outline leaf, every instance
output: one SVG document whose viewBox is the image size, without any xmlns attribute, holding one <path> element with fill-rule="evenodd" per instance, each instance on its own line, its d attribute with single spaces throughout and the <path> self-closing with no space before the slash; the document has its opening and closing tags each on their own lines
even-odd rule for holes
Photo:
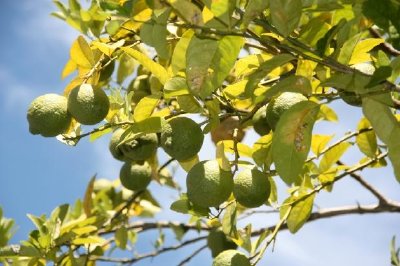
<svg viewBox="0 0 400 266">
<path fill-rule="evenodd" d="M 216 160 L 217 160 L 220 167 L 222 169 L 226 171 L 231 171 L 231 167 L 228 159 L 225 154 L 225 146 L 223 141 L 219 141 L 216 146 Z"/>
<path fill-rule="evenodd" d="M 234 21 L 233 17 L 232 19 L 232 14 L 235 8 L 235 1 L 212 1 L 211 4 L 211 11 L 215 17 L 217 17 L 219 21 L 223 22 L 224 26 L 228 28 L 228 29 L 232 28 Z"/>
<path fill-rule="evenodd" d="M 93 53 L 85 39 L 81 36 L 79 36 L 74 42 L 72 45 L 70 52 L 71 59 L 79 66 L 89 69 L 95 65 L 95 62 Z"/>
<path fill-rule="evenodd" d="M 281 54 L 275 56 L 268 60 L 262 63 L 257 70 L 250 74 L 248 78 L 248 81 L 245 88 L 245 96 L 250 97 L 252 97 L 255 89 L 258 85 L 260 81 L 264 78 L 272 71 L 276 68 L 281 66 L 293 60 L 294 58 L 292 55 L 288 54 Z"/>
<path fill-rule="evenodd" d="M 234 65 L 237 57 L 244 43 L 243 37 L 231 36 L 226 36 L 217 41 L 212 39 L 202 39 L 195 37 L 192 38 L 186 52 L 186 76 L 190 91 L 196 96 L 204 98 L 210 95 L 218 87 L 222 84 Z"/>
<path fill-rule="evenodd" d="M 170 14 L 170 9 L 165 9 L 165 11 L 159 14 L 154 12 L 153 13 L 152 19 L 143 24 L 140 31 L 140 36 L 143 42 L 155 48 L 159 57 L 164 59 L 168 58 L 169 54 L 167 39 L 167 35 L 168 33 L 166 25 Z"/>
<path fill-rule="evenodd" d="M 262 0 L 249 0 L 247 3 L 243 17 L 242 22 L 241 29 L 246 29 L 252 20 L 258 16 L 268 7 L 269 3 L 268 1 Z"/>
<path fill-rule="evenodd" d="M 341 142 L 341 143 L 328 150 L 323 156 L 321 160 L 319 165 L 319 169 L 320 173 L 323 173 L 330 169 L 332 165 L 336 163 L 351 145 L 349 142 Z"/>
<path fill-rule="evenodd" d="M 180 108 L 187 113 L 201 113 L 203 110 L 199 102 L 191 95 L 179 95 L 181 96 L 177 96 L 177 101 L 179 105 Z"/>
<path fill-rule="evenodd" d="M 312 141 L 311 148 L 312 152 L 317 156 L 319 156 L 321 152 L 326 146 L 329 142 L 334 136 L 335 135 L 313 135 L 312 137 Z"/>
<path fill-rule="evenodd" d="M 294 0 L 270 0 L 270 8 L 271 22 L 284 37 L 288 36 L 297 28 L 302 12 L 302 1 Z"/>
<path fill-rule="evenodd" d="M 134 59 L 126 54 L 122 54 L 119 60 L 119 64 L 117 72 L 117 82 L 118 84 L 122 84 L 125 79 L 131 74 L 133 73 L 136 64 Z"/>
<path fill-rule="evenodd" d="M 122 46 L 125 42 L 124 40 L 120 40 L 112 44 L 105 43 L 97 41 L 94 41 L 90 44 L 92 45 L 98 49 L 104 54 L 111 58 L 114 51 L 118 48 Z"/>
<path fill-rule="evenodd" d="M 121 49 L 129 55 L 138 61 L 153 74 L 156 78 L 158 78 L 160 82 L 164 85 L 169 78 L 169 77 L 168 73 L 164 67 L 150 59 L 148 56 L 133 48 L 129 47 L 122 47 L 119 49 Z"/>
<path fill-rule="evenodd" d="M 190 94 L 189 89 L 187 85 L 186 80 L 185 78 L 179 76 L 175 76 L 167 81 L 164 86 L 163 92 L 164 98 L 169 99 L 173 97 L 179 96 L 182 95 L 186 95 Z"/>
<path fill-rule="evenodd" d="M 325 104 L 321 104 L 319 113 L 317 119 L 322 119 L 326 121 L 337 122 L 338 122 L 338 117 L 336 113 L 332 108 Z"/>
<path fill-rule="evenodd" d="M 187 172 L 196 164 L 199 162 L 199 158 L 198 155 L 197 155 L 192 158 L 184 161 L 178 161 L 181 167 Z"/>
<path fill-rule="evenodd" d="M 370 81 L 366 86 L 368 88 L 370 88 L 379 84 L 384 81 L 388 78 L 391 77 L 392 72 L 392 68 L 389 66 L 382 66 L 377 69 L 374 72 Z"/>
<path fill-rule="evenodd" d="M 223 215 L 222 222 L 222 229 L 225 234 L 225 235 L 230 236 L 234 238 L 237 238 L 237 230 L 236 226 L 237 218 L 237 207 L 235 202 L 233 202 L 226 207 L 224 217 Z"/>
<path fill-rule="evenodd" d="M 76 238 L 72 240 L 72 244 L 77 245 L 94 244 L 100 244 L 105 242 L 105 239 L 102 238 L 97 236 L 87 236 L 89 237 L 81 238 Z"/>
<path fill-rule="evenodd" d="M 101 129 L 100 127 L 100 130 L 93 132 L 89 135 L 89 141 L 92 142 L 93 142 L 99 138 L 111 132 L 112 132 L 112 128 Z"/>
<path fill-rule="evenodd" d="M 252 158 L 253 151 L 251 147 L 243 143 L 239 142 L 237 144 L 237 151 L 239 154 L 239 156 L 244 157 Z M 220 142 L 223 142 L 225 150 L 225 152 L 230 152 L 228 153 L 234 154 L 235 152 L 234 141 L 232 140 L 224 140 Z"/>
<path fill-rule="evenodd" d="M 362 106 L 365 117 L 369 120 L 377 135 L 387 146 L 389 151 L 389 159 L 391 160 L 396 178 L 400 183 L 400 127 L 399 123 L 391 111 L 389 107 L 369 97 L 363 98 Z"/>
<path fill-rule="evenodd" d="M 172 56 L 171 65 L 172 70 L 174 74 L 176 74 L 180 71 L 184 70 L 186 67 L 186 52 L 190 42 L 194 33 L 192 30 L 187 30 L 181 37 L 177 44 L 176 45 Z"/>
<path fill-rule="evenodd" d="M 159 102 L 161 97 L 161 93 L 156 93 L 158 94 L 154 94 L 147 96 L 143 97 L 138 103 L 135 108 L 133 117 L 135 121 L 135 122 L 139 122 L 149 117 L 150 117 L 154 110 L 157 106 Z"/>
<path fill-rule="evenodd" d="M 265 98 L 271 98 L 281 92 L 295 92 L 300 93 L 304 95 L 310 95 L 312 91 L 312 89 L 310 81 L 306 78 L 302 76 L 299 76 L 293 75 L 279 81 L 278 83 L 274 85 L 268 90 L 266 92 L 264 95 Z"/>
<path fill-rule="evenodd" d="M 377 138 L 374 131 L 372 130 L 368 130 L 370 131 L 363 132 L 357 135 L 356 138 L 356 143 L 361 152 L 365 154 L 367 156 L 371 158 L 375 157 L 378 151 Z M 357 129 L 358 131 L 362 131 L 367 129 L 371 127 L 370 123 L 366 118 L 362 118 L 358 124 Z"/>
<path fill-rule="evenodd" d="M 128 239 L 128 230 L 126 229 L 127 228 L 123 226 L 119 228 L 118 228 L 115 233 L 115 242 L 116 246 L 123 250 L 125 250 L 127 245 Z"/>
<path fill-rule="evenodd" d="M 266 163 L 267 167 L 268 168 L 271 163 L 271 150 L 272 138 L 272 134 L 268 134 L 264 136 L 263 136 L 256 141 L 253 145 L 253 150 L 252 157 L 254 161 L 255 161 L 257 165 L 261 166 Z"/>
<path fill-rule="evenodd" d="M 71 59 L 69 59 L 64 68 L 62 72 L 61 78 L 63 79 L 70 75 L 71 74 L 75 71 L 76 71 L 77 67 L 77 64 Z"/>
<path fill-rule="evenodd" d="M 94 175 L 89 182 L 87 187 L 86 190 L 83 201 L 83 208 L 85 213 L 87 217 L 91 216 L 93 202 L 92 197 L 93 190 L 94 188 L 94 184 L 96 179 L 96 175 Z"/>
<path fill-rule="evenodd" d="M 310 101 L 304 101 L 298 103 L 293 106 L 282 115 L 279 120 L 272 141 L 272 156 L 277 171 L 283 181 L 289 185 L 300 181 L 300 174 L 310 149 L 311 141 L 311 134 L 319 109 L 319 105 Z"/>
<path fill-rule="evenodd" d="M 133 133 L 141 133 L 145 134 L 152 133 L 156 133 L 161 132 L 163 124 L 167 122 L 161 117 L 157 117 L 153 116 L 155 117 L 150 117 L 140 121 L 141 122 L 136 122 L 131 125 L 128 130 Z"/>
<path fill-rule="evenodd" d="M 186 23 L 202 26 L 203 24 L 203 18 L 201 10 L 195 5 L 189 1 L 185 0 L 170 0 L 169 2 L 173 8 L 173 11 L 178 14 L 179 17 L 183 19 Z"/>
<path fill-rule="evenodd" d="M 315 194 L 311 194 L 305 198 L 295 203 L 292 207 L 286 222 L 290 232 L 294 234 L 295 233 L 301 228 L 308 219 L 309 218 L 312 211 Z"/>
<path fill-rule="evenodd" d="M 368 52 L 376 46 L 384 42 L 384 39 L 380 38 L 369 38 L 361 41 L 357 43 L 356 44 L 352 53 L 350 61 L 347 63 L 352 65 L 354 64 L 366 62 L 372 60 L 371 56 Z"/>
</svg>

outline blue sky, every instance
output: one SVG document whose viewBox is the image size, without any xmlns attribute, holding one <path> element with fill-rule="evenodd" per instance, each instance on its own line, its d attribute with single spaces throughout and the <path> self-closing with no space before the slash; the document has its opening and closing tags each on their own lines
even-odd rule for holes
<svg viewBox="0 0 400 266">
<path fill-rule="evenodd" d="M 1 150 L 0 154 L 0 203 L 7 217 L 15 218 L 18 228 L 13 243 L 26 238 L 32 226 L 25 214 L 30 213 L 37 215 L 48 213 L 56 206 L 65 203 L 71 203 L 83 195 L 87 182 L 96 172 L 99 178 L 116 178 L 121 164 L 108 155 L 108 136 L 93 143 L 84 140 L 76 147 L 69 147 L 60 143 L 54 138 L 44 138 L 29 134 L 26 118 L 26 111 L 29 104 L 35 97 L 47 93 L 61 93 L 66 83 L 60 78 L 63 67 L 69 56 L 69 46 L 79 34 L 62 22 L 50 16 L 50 12 L 55 10 L 51 1 L 47 0 L 30 1 L 26 0 L 18 1 L 4 0 L 0 12 L 1 28 L 0 57 L 0 119 L 2 126 L 0 133 Z M 389 264 L 389 242 L 394 233 L 400 238 L 400 214 L 381 214 L 379 215 L 349 216 L 317 221 L 306 225 L 295 235 L 285 232 L 279 234 L 274 253 L 268 253 L 263 261 L 262 265 L 281 265 L 312 266 L 355 265 L 372 266 Z M 337 184 L 333 194 L 322 192 L 317 198 L 316 204 L 320 207 L 375 203 L 374 199 L 356 183 L 350 180 L 345 180 Z M 327 133 L 338 132 L 336 138 L 344 133 L 355 128 L 355 124 L 361 116 L 361 110 L 338 103 L 333 106 L 340 116 L 342 124 L 320 123 L 315 131 Z M 395 181 L 391 169 L 365 170 L 363 175 L 383 192 L 394 199 L 400 200 L 400 185 Z M 153 261 L 147 260 L 137 265 L 158 265 L 166 260 L 177 262 L 189 253 L 185 252 L 167 254 Z M 167 189 L 152 185 L 161 201 L 174 200 L 177 196 Z M 276 216 L 258 215 L 252 222 L 259 226 L 272 225 L 276 220 Z M 203 265 L 209 263 L 209 251 L 204 251 L 190 265 Z M 208 137 L 200 155 L 201 159 L 212 159 L 209 151 L 212 147 Z M 139 250 L 148 249 L 154 240 L 154 235 L 150 234 L 141 238 L 143 245 Z M 184 216 L 167 211 L 158 216 L 165 219 L 173 217 L 179 220 L 185 220 Z M 351 150 L 343 159 L 347 162 L 355 162 L 356 152 Z M 245 141 L 251 144 L 256 138 L 254 133 L 249 132 Z M 184 172 L 178 171 L 178 180 L 184 180 Z M 284 197 L 285 189 L 281 188 L 281 201 Z M 160 160 L 165 161 L 166 157 L 162 155 Z M 242 224 L 251 221 L 247 219 Z"/>
</svg>

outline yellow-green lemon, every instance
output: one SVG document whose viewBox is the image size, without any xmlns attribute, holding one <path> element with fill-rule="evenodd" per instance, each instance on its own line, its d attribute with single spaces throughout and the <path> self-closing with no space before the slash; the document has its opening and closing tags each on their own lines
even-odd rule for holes
<svg viewBox="0 0 400 266">
<path fill-rule="evenodd" d="M 219 230 L 211 230 L 207 238 L 207 245 L 211 251 L 212 255 L 212 257 L 216 257 L 219 254 L 225 250 L 232 249 L 236 249 L 237 245 L 231 240 L 227 238 L 223 231 Z"/>
<path fill-rule="evenodd" d="M 186 181 L 187 189 L 187 195 L 189 200 L 196 205 L 204 207 L 217 207 L 228 199 L 232 191 L 233 183 L 232 173 L 229 171 L 225 171 L 219 167 L 217 160 L 209 160 L 200 162 L 193 166 L 188 173 Z"/>
<path fill-rule="evenodd" d="M 235 250 L 226 250 L 222 252 L 215 258 L 214 258 L 212 266 L 251 266 L 250 262 L 246 255 L 239 251 Z"/>
<path fill-rule="evenodd" d="M 146 162 L 141 164 L 134 162 L 126 162 L 122 167 L 120 171 L 120 180 L 122 185 L 126 188 L 130 190 L 137 191 L 144 190 L 148 186 L 152 179 L 152 171 L 150 165 Z"/>
<path fill-rule="evenodd" d="M 172 119 L 167 123 L 163 126 L 161 134 L 160 143 L 165 152 L 172 157 L 180 161 L 188 160 L 196 155 L 200 150 L 202 146 L 204 138 L 202 131 L 199 125 L 191 119 L 186 117 L 177 117 Z"/>
<path fill-rule="evenodd" d="M 34 99 L 31 103 L 28 109 L 27 115 L 27 119 L 29 124 L 29 131 L 33 134 L 39 134 L 45 137 L 53 137 L 63 133 L 69 128 L 71 121 L 71 117 L 67 110 L 67 101 L 66 97 L 55 94 L 45 94 Z"/>
<path fill-rule="evenodd" d="M 267 121 L 266 116 L 267 105 L 265 105 L 260 108 L 257 111 L 253 116 L 252 118 L 253 126 L 254 130 L 260 135 L 262 136 L 267 134 L 271 131 L 271 127 L 269 125 Z"/>
<path fill-rule="evenodd" d="M 110 103 L 108 98 L 105 92 L 101 89 L 94 88 L 89 84 L 84 84 L 73 89 L 70 93 L 68 97 L 68 110 L 75 119 L 80 123 L 86 125 L 92 125 L 96 124 L 100 122 L 106 117 L 109 110 Z"/>
<path fill-rule="evenodd" d="M 254 208 L 260 206 L 266 202 L 270 194 L 270 184 L 268 178 L 266 174 L 254 168 L 252 169 L 246 169 L 240 172 L 239 173 L 234 180 L 233 192 L 234 196 L 239 203 L 244 206 L 248 208 Z"/>
<path fill-rule="evenodd" d="M 272 130 L 275 130 L 277 124 L 280 118 L 284 112 L 297 103 L 301 102 L 302 101 L 307 101 L 307 98 L 303 95 L 299 93 L 289 92 L 283 92 L 278 96 L 272 99 L 268 105 L 266 111 L 266 119 L 268 123 Z"/>
<path fill-rule="evenodd" d="M 154 133 L 145 134 L 135 138 L 124 140 L 123 137 L 124 130 L 120 128 L 115 131 L 112 136 L 109 144 L 109 148 L 111 153 L 115 159 L 123 161 L 142 161 L 147 159 L 154 155 L 157 149 L 158 145 L 158 139 L 156 134 Z"/>
</svg>

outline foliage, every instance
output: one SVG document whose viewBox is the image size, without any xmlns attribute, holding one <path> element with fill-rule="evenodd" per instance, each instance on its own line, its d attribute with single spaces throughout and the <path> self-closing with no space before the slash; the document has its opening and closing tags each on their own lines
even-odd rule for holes
<svg viewBox="0 0 400 266">
<path fill-rule="evenodd" d="M 135 165 L 146 166 L 146 184 L 134 191 L 126 189 L 116 177 L 114 181 L 91 178 L 84 197 L 73 205 L 60 205 L 48 216 L 28 215 L 36 228 L 18 245 L 7 245 L 11 237 L 13 222 L 0 216 L 0 262 L 6 265 L 45 265 L 49 262 L 59 265 L 94 265 L 98 261 L 129 264 L 208 239 L 209 232 L 221 231 L 247 254 L 229 250 L 229 255 L 257 265 L 281 229 L 296 233 L 308 221 L 345 214 L 364 213 L 400 212 L 400 203 L 387 198 L 363 179 L 357 172 L 373 167 L 385 167 L 389 158 L 396 179 L 400 181 L 400 128 L 397 113 L 400 108 L 398 78 L 400 71 L 400 26 L 397 17 L 400 7 L 399 1 L 349 0 L 334 1 L 324 0 L 232 0 L 94 0 L 86 7 L 77 0 L 69 0 L 67 4 L 55 0 L 58 11 L 52 14 L 82 33 L 71 45 L 70 57 L 62 73 L 62 78 L 71 77 L 63 93 L 70 100 L 81 89 L 92 88 L 103 97 L 100 115 L 87 100 L 76 113 L 68 105 L 68 112 L 74 116 L 66 132 L 57 136 L 61 142 L 73 146 L 86 136 L 92 141 L 114 131 L 110 151 L 116 159 L 126 161 L 125 168 Z M 315 211 L 313 207 L 320 193 L 335 193 L 335 183 L 344 178 L 353 178 L 378 199 L 376 204 Z M 354 131 L 334 140 L 332 135 L 319 134 L 313 129 L 316 123 L 338 121 L 331 104 L 343 100 L 351 108 L 361 108 L 364 116 Z M 140 221 L 140 218 L 151 218 L 162 209 L 151 189 L 144 189 L 151 180 L 176 191 L 176 201 L 171 203 L 171 210 L 187 215 L 187 222 Z M 265 178 L 258 185 L 264 186 L 263 197 L 253 204 L 242 203 L 231 190 L 238 173 L 251 169 Z M 249 208 L 262 205 L 270 212 L 279 213 L 278 221 L 271 227 L 253 228 L 251 223 L 244 227 L 238 226 L 238 219 L 252 214 Z M 159 229 L 154 252 L 118 258 L 111 251 L 133 249 L 141 232 Z M 295 100 L 274 118 L 273 132 L 258 120 L 265 116 L 257 112 L 268 109 L 282 95 L 300 95 L 301 100 Z M 198 152 L 203 146 L 204 135 L 211 133 L 215 142 L 215 156 L 210 152 L 206 161 L 199 162 Z M 168 166 L 176 161 L 188 175 L 187 187 L 182 188 Z M 340 159 L 350 148 L 359 150 L 359 161 L 351 166 Z M 166 247 L 163 229 L 173 230 L 179 244 Z M 243 136 L 255 128 L 261 136 L 250 144 Z M 123 185 L 135 190 L 134 181 L 130 175 L 122 175 Z M 157 146 L 170 156 L 163 165 L 159 163 L 160 153 L 154 152 Z M 398 253 L 393 239 L 391 258 L 393 265 L 398 265 Z M 151 149 L 141 147 L 145 135 L 152 136 Z M 141 158 L 128 156 L 141 148 L 150 152 Z M 179 264 L 184 265 L 204 249 L 205 244 Z M 196 238 L 182 240 L 190 229 L 201 234 Z M 80 120 L 79 115 L 96 115 L 95 122 Z M 278 184 L 285 184 L 288 193 L 278 193 Z M 232 265 L 229 257 L 221 264 L 216 258 L 215 265 Z M 95 129 L 82 126 L 81 124 L 96 124 Z M 229 126 L 219 126 L 224 121 L 231 121 Z M 228 131 L 216 137 L 216 131 Z M 368 70 L 359 69 L 362 63 Z M 108 99 L 104 101 L 104 91 Z"/>
</svg>

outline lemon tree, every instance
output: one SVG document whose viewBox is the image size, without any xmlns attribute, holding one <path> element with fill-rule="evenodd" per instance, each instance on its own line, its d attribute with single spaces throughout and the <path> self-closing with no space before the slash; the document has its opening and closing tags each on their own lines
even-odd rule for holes
<svg viewBox="0 0 400 266">
<path fill-rule="evenodd" d="M 395 183 L 400 181 L 400 144 L 399 101 L 400 45 L 399 2 L 392 0 L 335 1 L 259 0 L 228 1 L 180 0 L 98 0 L 89 4 L 74 0 L 54 1 L 57 11 L 52 14 L 78 31 L 69 51 L 59 51 L 70 56 L 61 74 L 67 81 L 64 90 L 40 96 L 33 100 L 26 113 L 31 134 L 55 138 L 64 144 L 75 146 L 86 136 L 96 146 L 100 137 L 109 142 L 108 153 L 122 164 L 119 176 L 104 177 L 96 176 L 89 181 L 83 199 L 56 207 L 49 215 L 28 215 L 36 228 L 19 244 L 11 245 L 12 223 L 0 213 L 0 263 L 7 265 L 93 265 L 97 263 L 130 264 L 152 258 L 155 265 L 165 265 L 157 256 L 202 242 L 202 246 L 190 248 L 186 257 L 176 256 L 170 264 L 185 265 L 204 250 L 212 251 L 201 265 L 268 265 L 272 245 L 284 239 L 277 237 L 284 229 L 296 234 L 307 222 L 350 214 L 400 213 L 400 202 L 376 189 L 374 182 L 386 181 Z M 353 206 L 324 207 L 327 198 L 342 197 L 336 184 L 354 179 L 361 187 L 354 194 L 366 190 L 376 202 L 368 206 L 362 200 Z M 154 243 L 154 249 L 142 254 L 141 244 L 146 241 Z M 369 184 L 363 173 L 384 174 Z M 271 224 L 257 223 L 257 215 L 266 215 Z M 367 256 L 359 256 L 359 264 L 369 263 Z M 358 122 L 352 128 L 350 121 L 360 115 Z M 392 252 L 392 261 L 398 261 L 398 253 Z M 372 242 L 372 236 L 365 234 L 366 242 Z M 315 254 L 304 246 L 304 252 Z"/>
</svg>

